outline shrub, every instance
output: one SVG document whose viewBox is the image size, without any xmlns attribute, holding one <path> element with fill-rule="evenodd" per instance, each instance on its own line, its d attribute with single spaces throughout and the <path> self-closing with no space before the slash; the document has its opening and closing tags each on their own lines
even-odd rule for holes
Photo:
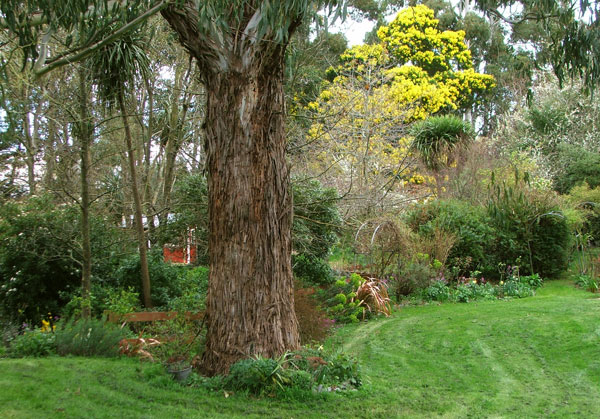
<svg viewBox="0 0 600 419">
<path fill-rule="evenodd" d="M 482 272 L 487 278 L 496 274 L 497 257 L 493 252 L 493 244 L 495 237 L 495 231 L 490 225 L 490 220 L 484 208 L 465 202 L 450 200 L 438 200 L 432 202 L 413 206 L 407 215 L 407 222 L 410 228 L 422 237 L 432 237 L 436 230 L 445 232 L 454 236 L 454 242 L 448 254 L 446 264 L 449 268 L 454 278 L 465 275 L 476 269 Z"/>
<path fill-rule="evenodd" d="M 451 290 L 446 281 L 444 280 L 436 280 L 427 288 L 423 289 L 422 294 L 422 298 L 426 301 L 438 301 L 443 302 L 449 300 L 451 295 Z"/>
<path fill-rule="evenodd" d="M 326 285 L 331 284 L 334 280 L 333 272 L 327 261 L 311 255 L 303 254 L 292 255 L 292 266 L 295 277 L 308 285 Z"/>
<path fill-rule="evenodd" d="M 558 152 L 556 157 L 559 168 L 553 179 L 553 186 L 556 191 L 563 194 L 567 194 L 574 187 L 586 183 L 593 189 L 600 185 L 600 153 L 586 150 L 583 146 L 561 144 L 558 148 Z"/>
<path fill-rule="evenodd" d="M 392 290 L 398 300 L 399 300 L 401 295 L 408 295 L 429 287 L 432 282 L 437 275 L 437 271 L 430 265 L 428 254 L 426 259 L 417 257 L 413 260 L 409 261 L 400 268 L 398 275 L 394 276 L 391 282 L 392 286 Z"/>
<path fill-rule="evenodd" d="M 21 322 L 31 319 L 36 319 L 48 312 L 57 313 L 62 305 L 67 302 L 60 297 L 60 291 L 78 288 L 81 281 L 78 264 L 68 256 L 73 250 L 70 245 L 75 242 L 79 233 L 77 229 L 78 222 L 76 208 L 56 206 L 49 197 L 35 197 L 19 203 L 6 203 L 0 206 L 0 308 L 8 318 Z"/>
<path fill-rule="evenodd" d="M 600 243 L 600 187 L 590 188 L 588 184 L 584 184 L 573 187 L 566 198 L 569 203 L 580 215 L 583 222 L 579 231 L 585 235 L 590 235 L 594 243 Z"/>
<path fill-rule="evenodd" d="M 555 197 L 551 192 L 538 190 L 529 186 L 527 174 L 521 176 L 516 171 L 514 185 L 505 182 L 501 185 L 493 184 L 488 205 L 488 213 L 496 232 L 495 251 L 499 261 L 513 265 L 524 263 L 522 267 L 523 272 L 532 274 L 536 272 L 545 277 L 554 277 L 566 269 L 568 262 L 568 255 L 571 237 L 566 218 L 562 214 Z"/>
<path fill-rule="evenodd" d="M 168 304 L 169 310 L 181 312 L 189 311 L 196 312 L 203 310 L 205 307 L 205 301 L 208 288 L 208 280 L 209 268 L 203 266 L 199 266 L 192 269 L 180 273 L 178 277 L 178 284 L 177 288 L 179 293 L 176 297 L 170 299 Z"/>
<path fill-rule="evenodd" d="M 240 360 L 231 366 L 229 374 L 225 381 L 225 387 L 232 390 L 243 390 L 255 395 L 268 394 L 291 384 L 289 376 L 283 368 L 283 363 L 284 359 L 276 360 L 268 358 L 258 357 Z"/>
<path fill-rule="evenodd" d="M 328 257 L 331 247 L 336 243 L 341 227 L 341 218 L 338 211 L 337 204 L 339 198 L 336 190 L 332 188 L 325 188 L 316 180 L 305 181 L 296 179 L 292 184 L 292 188 L 294 204 L 294 213 L 292 230 L 293 248 L 299 254 L 324 260 Z"/>
<path fill-rule="evenodd" d="M 188 319 L 182 310 L 178 315 L 172 319 L 154 323 L 150 326 L 146 328 L 146 332 L 159 337 L 162 343 L 148 348 L 153 357 L 158 361 L 167 365 L 177 363 L 188 366 L 195 354 L 202 352 L 204 341 L 204 337 L 200 333 L 198 321 Z"/>
<path fill-rule="evenodd" d="M 101 356 L 109 357 L 118 355 L 120 340 L 127 337 L 127 332 L 115 325 L 111 324 L 99 319 L 81 319 L 67 321 L 59 324 L 56 330 L 56 346 L 58 355 Z"/>
<path fill-rule="evenodd" d="M 148 254 L 148 265 L 151 281 L 151 294 L 153 305 L 161 307 L 166 307 L 170 299 L 180 295 L 179 282 L 179 268 L 163 261 L 162 249 L 152 249 Z M 140 277 L 141 267 L 138 253 L 122 260 L 120 265 L 114 274 L 114 286 L 121 288 L 127 288 L 131 287 L 141 295 L 141 284 Z"/>
<path fill-rule="evenodd" d="M 343 353 L 328 354 L 319 349 L 305 348 L 297 352 L 287 353 L 276 359 L 258 357 L 241 360 L 231 366 L 229 376 L 224 379 L 223 384 L 226 389 L 245 391 L 255 395 L 274 394 L 280 395 L 288 394 L 287 390 L 292 389 L 301 392 L 308 392 L 316 386 L 318 391 L 328 391 L 360 387 L 362 383 L 359 366 L 356 360 Z"/>
<path fill-rule="evenodd" d="M 11 357 L 38 357 L 50 355 L 56 352 L 55 334 L 51 332 L 36 329 L 32 330 L 26 329 L 22 335 L 19 335 L 12 341 L 8 352 Z"/>
<path fill-rule="evenodd" d="M 444 280 L 437 280 L 429 287 L 423 290 L 420 294 L 421 298 L 426 301 L 451 301 L 465 303 L 478 300 L 492 300 L 497 298 L 512 297 L 516 297 L 521 298 L 534 295 L 536 289 L 540 287 L 543 283 L 542 278 L 536 274 L 528 276 L 519 276 L 519 272 L 518 267 L 510 267 L 502 275 L 508 274 L 506 281 L 501 281 L 495 286 L 488 282 L 484 278 L 476 279 L 474 277 L 477 272 L 473 272 L 473 277 L 468 278 L 464 277 L 460 278 L 456 286 L 452 287 L 448 286 Z"/>
<path fill-rule="evenodd" d="M 140 308 L 139 293 L 135 292 L 132 287 L 127 288 L 129 289 L 113 290 L 109 293 L 106 309 L 116 314 L 121 315 L 134 312 Z"/>
</svg>

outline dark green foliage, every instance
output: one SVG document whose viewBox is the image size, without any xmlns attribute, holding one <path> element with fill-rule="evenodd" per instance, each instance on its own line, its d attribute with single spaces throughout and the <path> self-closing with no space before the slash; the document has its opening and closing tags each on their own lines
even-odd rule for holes
<svg viewBox="0 0 600 419">
<path fill-rule="evenodd" d="M 493 184 L 486 209 L 471 204 L 455 201 L 439 201 L 415 206 L 409 213 L 407 218 L 409 226 L 421 235 L 430 235 L 435 227 L 456 235 L 456 241 L 447 260 L 448 272 L 453 277 L 468 275 L 473 270 L 481 271 L 486 278 L 498 278 L 497 267 L 499 263 L 522 266 L 523 274 L 538 273 L 545 277 L 555 277 L 567 267 L 568 253 L 570 246 L 570 233 L 566 219 L 560 211 L 554 196 L 551 192 L 537 190 L 527 184 L 527 177 L 516 174 L 516 183 L 510 184 L 505 182 L 501 185 Z"/>
<path fill-rule="evenodd" d="M 496 239 L 494 252 L 498 255 L 498 261 L 511 265 L 518 265 L 522 267 L 522 272 L 528 274 L 538 273 L 545 277 L 554 277 L 567 268 L 570 243 L 570 231 L 565 218 L 550 192 L 536 190 L 527 184 L 527 175 L 520 177 L 516 172 L 515 184 L 494 185 L 488 204 L 488 212 L 495 230 Z"/>
<path fill-rule="evenodd" d="M 496 233 L 490 224 L 490 220 L 484 209 L 466 202 L 451 200 L 439 200 L 428 203 L 415 205 L 409 212 L 406 220 L 411 229 L 421 235 L 430 236 L 437 228 L 455 235 L 456 239 L 448 257 L 447 266 L 454 269 L 452 273 L 455 277 L 467 275 L 474 270 L 480 270 L 485 277 L 497 275 L 497 256 L 492 251 Z"/>
<path fill-rule="evenodd" d="M 429 261 L 416 260 L 412 260 L 405 263 L 401 267 L 399 274 L 392 282 L 392 294 L 396 296 L 397 300 L 402 295 L 408 295 L 429 286 L 436 274 L 436 271 L 430 266 Z"/>
<path fill-rule="evenodd" d="M 81 319 L 77 320 L 70 320 L 59 324 L 55 332 L 56 338 L 56 350 L 59 355 L 95 356 L 117 356 L 119 352 L 119 341 L 127 336 L 126 330 L 100 319 Z"/>
<path fill-rule="evenodd" d="M 292 264 L 294 275 L 308 285 L 324 285 L 331 284 L 335 278 L 332 269 L 327 261 L 308 254 L 298 254 L 292 256 Z"/>
<path fill-rule="evenodd" d="M 589 275 L 580 275 L 576 277 L 575 282 L 577 286 L 586 290 L 593 293 L 598 292 L 600 288 L 600 280 Z"/>
<path fill-rule="evenodd" d="M 57 206 L 47 197 L 35 197 L 20 203 L 7 203 L 0 207 L 0 308 L 6 317 L 21 321 L 31 321 L 37 324 L 49 312 L 56 314 L 67 301 L 61 297 L 61 291 L 72 291 L 78 288 L 80 281 L 79 266 L 74 258 L 77 258 L 78 213 L 75 207 Z"/>
<path fill-rule="evenodd" d="M 557 156 L 558 171 L 553 180 L 554 189 L 560 193 L 567 194 L 575 186 L 586 183 L 593 189 L 600 185 L 600 153 L 589 151 L 580 146 L 563 144 L 558 147 Z"/>
<path fill-rule="evenodd" d="M 332 246 L 336 243 L 341 227 L 341 218 L 338 211 L 337 204 L 339 198 L 336 190 L 332 188 L 325 188 L 317 181 L 295 181 L 292 186 L 294 207 L 294 214 L 292 232 L 294 250 L 298 253 L 311 257 L 322 259 L 326 259 Z"/>
<path fill-rule="evenodd" d="M 161 249 L 154 249 L 148 253 L 148 266 L 152 283 L 151 292 L 152 300 L 156 306 L 167 306 L 170 300 L 175 297 L 181 295 L 181 290 L 179 286 L 179 274 L 185 267 L 181 268 L 164 262 Z M 117 288 L 126 288 L 131 287 L 141 295 L 142 293 L 140 278 L 140 260 L 139 255 L 135 254 L 124 259 L 114 273 L 111 285 Z"/>
<path fill-rule="evenodd" d="M 67 303 L 80 294 L 81 275 L 80 268 L 81 253 L 79 223 L 80 211 L 76 206 L 56 205 L 49 196 L 39 196 L 15 203 L 8 203 L 0 207 L 0 309 L 7 318 L 37 324 L 49 313 L 56 314 L 61 312 Z M 114 285 L 114 270 L 123 249 L 119 241 L 125 241 L 124 232 L 99 217 L 92 217 L 91 222 L 93 265 L 92 291 L 98 301 L 104 301 L 109 292 L 104 285 Z M 103 308 L 99 307 L 96 314 L 101 314 Z"/>
<path fill-rule="evenodd" d="M 55 334 L 51 332 L 45 332 L 38 329 L 26 330 L 22 335 L 18 335 L 11 343 L 8 352 L 9 356 L 14 358 L 21 357 L 37 357 L 50 355 L 56 352 Z"/>
<path fill-rule="evenodd" d="M 179 243 L 187 233 L 189 228 L 193 228 L 197 247 L 197 251 L 198 263 L 205 264 L 208 259 L 208 194 L 206 178 L 201 172 L 179 177 L 174 186 L 172 194 L 172 202 L 171 206 L 174 216 L 166 221 L 166 226 L 161 226 L 159 234 L 159 243 Z"/>
<path fill-rule="evenodd" d="M 465 278 L 461 279 L 456 286 L 449 286 L 445 281 L 441 280 L 436 281 L 429 287 L 425 289 L 420 293 L 420 297 L 425 301 L 437 301 L 441 302 L 448 301 L 466 303 L 479 300 L 492 300 L 498 298 L 512 297 L 523 298 L 535 295 L 535 290 L 541 287 L 543 283 L 542 278 L 537 274 L 526 276 L 519 276 L 518 272 L 518 268 L 515 268 L 505 281 L 501 281 L 497 284 L 493 285 L 483 279 Z"/>
<path fill-rule="evenodd" d="M 288 383 L 288 378 L 284 372 L 280 363 L 273 359 L 267 358 L 249 358 L 237 362 L 231 366 L 230 371 L 225 383 L 226 388 L 234 390 L 245 390 L 252 394 L 258 395 L 263 394 L 267 394 L 277 390 L 277 387 L 282 387 Z"/>
<path fill-rule="evenodd" d="M 140 30 L 130 32 L 111 43 L 106 45 L 91 56 L 89 67 L 92 71 L 92 76 L 97 85 L 100 98 L 109 106 L 115 105 L 118 100 L 118 95 L 134 89 L 134 83 L 137 75 L 145 76 L 148 71 L 149 61 L 145 52 L 148 47 Z"/>
<path fill-rule="evenodd" d="M 445 281 L 438 280 L 433 282 L 429 287 L 425 288 L 422 292 L 422 298 L 426 301 L 437 301 L 444 302 L 450 299 L 451 292 L 450 288 Z"/>
<path fill-rule="evenodd" d="M 296 352 L 287 353 L 276 359 L 258 357 L 241 360 L 231 366 L 229 375 L 221 381 L 223 388 L 236 391 L 246 391 L 254 395 L 275 395 L 286 397 L 290 395 L 290 390 L 305 395 L 314 388 L 318 391 L 330 391 L 336 389 L 359 388 L 362 383 L 360 370 L 357 361 L 344 353 L 328 354 L 318 349 L 306 348 Z M 212 381 L 209 385 L 215 385 Z"/>
<path fill-rule="evenodd" d="M 370 316 L 371 312 L 362 307 L 356 297 L 356 292 L 358 288 L 364 280 L 359 275 L 354 273 L 348 279 L 339 279 L 329 287 L 319 292 L 319 298 L 323 301 L 327 311 L 332 318 L 339 322 L 346 323 L 357 323 L 362 319 Z"/>
</svg>

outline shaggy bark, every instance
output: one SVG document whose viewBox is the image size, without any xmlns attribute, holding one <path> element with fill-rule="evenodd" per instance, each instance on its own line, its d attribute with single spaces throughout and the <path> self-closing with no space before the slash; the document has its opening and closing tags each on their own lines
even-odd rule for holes
<svg viewBox="0 0 600 419">
<path fill-rule="evenodd" d="M 179 35 L 182 43 L 197 60 L 207 91 L 207 105 L 205 141 L 209 196 L 209 254 L 210 268 L 206 315 L 207 341 L 202 361 L 204 372 L 208 374 L 226 373 L 234 361 L 253 355 L 273 357 L 300 345 L 293 300 L 293 280 L 291 266 L 291 232 L 292 212 L 288 169 L 285 157 L 283 75 L 284 44 L 266 41 L 251 42 L 238 32 L 231 37 L 235 44 L 224 48 L 198 32 L 192 7 L 162 11 L 163 15 Z"/>
</svg>

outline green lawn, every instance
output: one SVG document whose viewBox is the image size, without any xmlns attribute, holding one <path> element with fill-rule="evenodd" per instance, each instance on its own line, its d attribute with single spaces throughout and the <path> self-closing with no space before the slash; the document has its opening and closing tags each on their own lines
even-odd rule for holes
<svg viewBox="0 0 600 419">
<path fill-rule="evenodd" d="M 238 395 L 209 394 L 202 390 L 178 386 L 164 375 L 161 368 L 131 359 L 111 359 L 63 358 L 0 360 L 0 417 L 269 417 L 300 418 L 345 417 L 571 417 L 600 418 L 600 300 L 598 296 L 576 289 L 565 280 L 546 283 L 535 297 L 520 300 L 404 307 L 390 318 L 343 328 L 327 343 L 356 355 L 361 362 L 365 386 L 359 391 L 343 395 L 329 394 L 306 402 L 254 399 Z"/>
</svg>

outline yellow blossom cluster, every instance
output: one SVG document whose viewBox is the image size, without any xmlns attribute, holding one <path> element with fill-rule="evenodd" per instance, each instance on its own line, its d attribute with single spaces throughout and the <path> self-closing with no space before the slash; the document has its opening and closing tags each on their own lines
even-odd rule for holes
<svg viewBox="0 0 600 419">
<path fill-rule="evenodd" d="M 405 164 L 411 156 L 410 139 L 406 138 L 407 126 L 415 121 L 424 119 L 433 114 L 465 108 L 477 101 L 480 94 L 494 87 L 495 83 L 492 76 L 476 72 L 473 68 L 470 51 L 464 41 L 464 31 L 440 31 L 432 10 L 425 6 L 419 5 L 402 10 L 393 22 L 379 29 L 378 35 L 382 42 L 378 44 L 356 46 L 342 53 L 342 65 L 335 69 L 336 76 L 331 83 L 326 83 L 318 99 L 308 105 L 308 109 L 316 114 L 318 121 L 309 129 L 309 136 L 327 146 L 312 163 L 323 169 L 330 167 L 341 173 L 361 167 L 363 175 L 374 177 L 384 175 L 400 177 L 406 182 L 419 184 L 430 181 Z"/>
</svg>

